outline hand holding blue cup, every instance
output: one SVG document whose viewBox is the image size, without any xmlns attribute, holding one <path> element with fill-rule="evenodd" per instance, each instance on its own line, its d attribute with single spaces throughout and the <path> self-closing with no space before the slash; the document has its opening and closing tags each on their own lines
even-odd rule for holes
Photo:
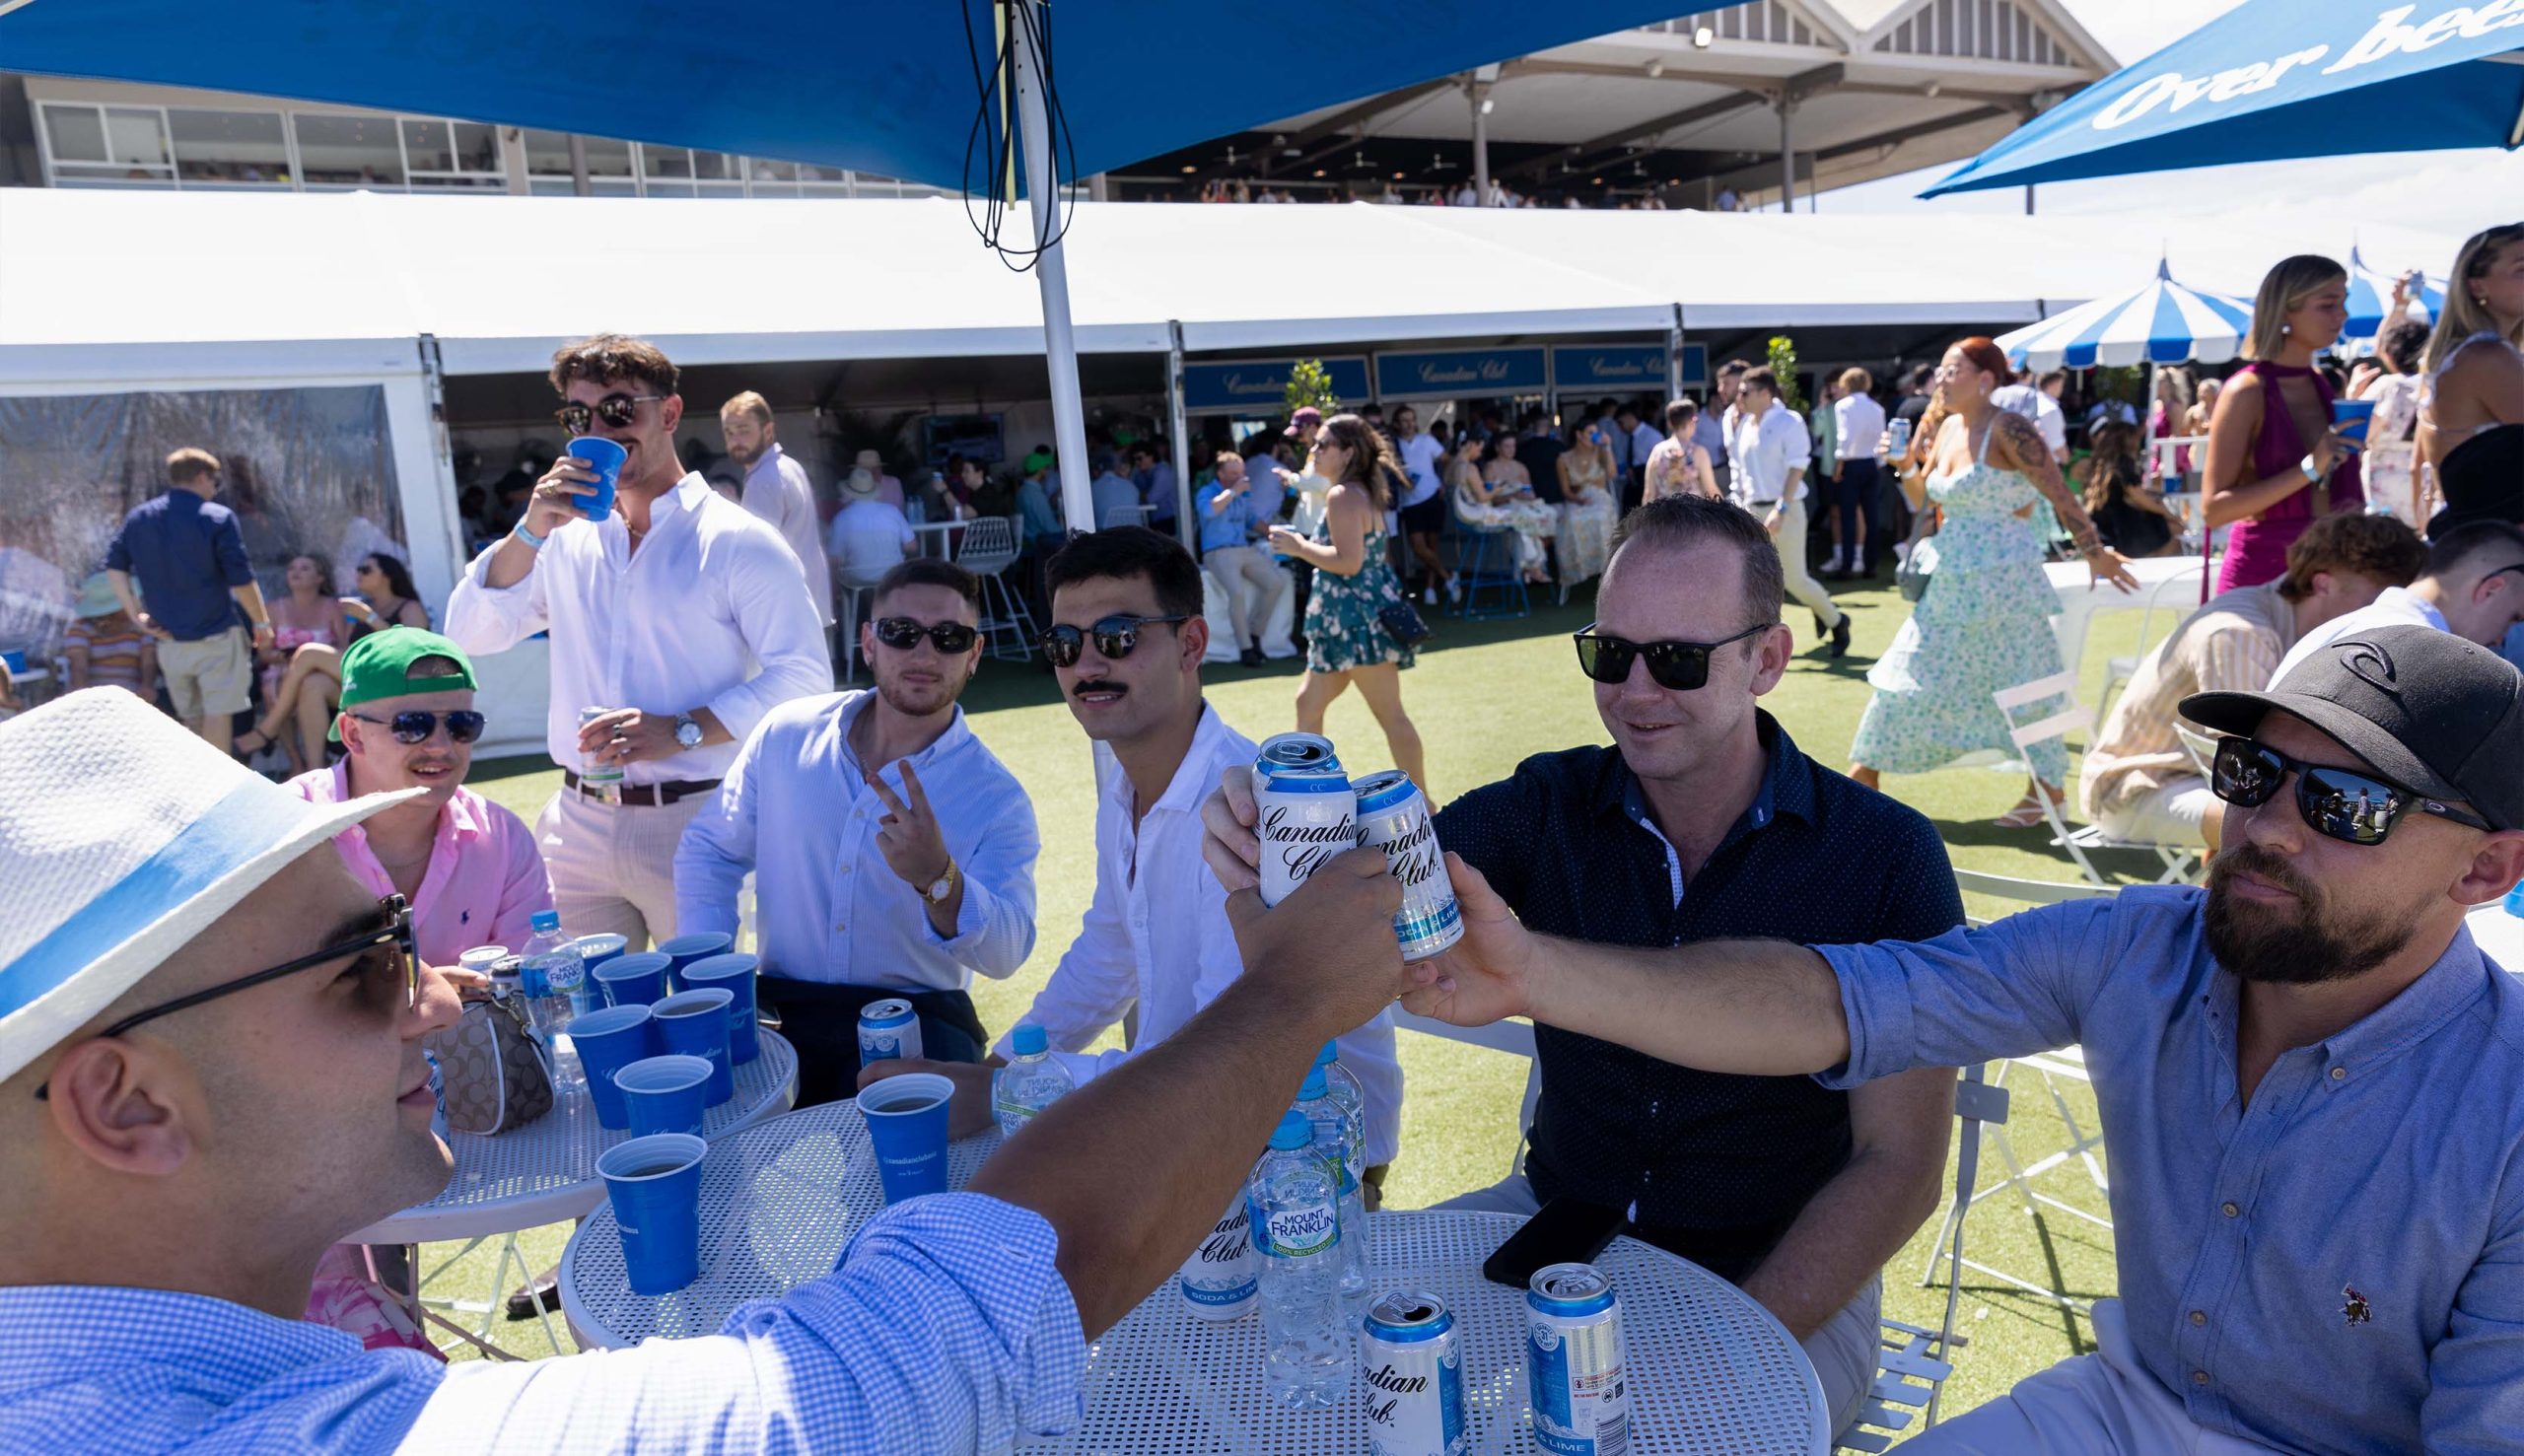
<svg viewBox="0 0 2524 1456">
<path fill-rule="evenodd" d="M 678 978 L 687 989 L 725 988 L 733 993 L 729 1023 L 732 1064 L 744 1066 L 759 1057 L 756 985 L 757 957 L 749 953 L 736 952 L 706 957 L 679 969 Z"/>
<path fill-rule="evenodd" d="M 650 1008 L 645 1005 L 607 1006 L 582 1014 L 572 1021 L 570 1029 L 573 1044 L 585 1073 L 590 1097 L 601 1127 L 619 1131 L 633 1126 L 623 1096 L 614 1083 L 614 1074 L 621 1069 L 651 1057 L 659 1051 Z"/>
<path fill-rule="evenodd" d="M 628 1114 L 627 1126 L 635 1137 L 666 1133 L 701 1135 L 705 1116 L 707 1088 L 712 1070 L 705 1058 L 671 1053 L 648 1058 L 622 1067 L 610 1075 Z"/>
<path fill-rule="evenodd" d="M 613 958 L 600 967 L 590 965 L 590 979 L 607 1004 L 614 1006 L 635 1005 L 645 1006 L 666 998 L 669 957 L 660 951 L 628 952 Z"/>
<path fill-rule="evenodd" d="M 663 1047 L 667 1051 L 703 1058 L 713 1066 L 706 1105 L 717 1106 L 733 1099 L 735 1093 L 729 1024 L 734 993 L 724 987 L 684 991 L 653 1005 L 652 1009 Z"/>
<path fill-rule="evenodd" d="M 631 1139 L 600 1154 L 596 1165 L 604 1182 L 620 1235 L 627 1283 L 635 1293 L 650 1296 L 667 1294 L 690 1284 L 699 1274 L 699 1208 L 702 1165 L 709 1146 L 700 1137 L 670 1134 Z"/>
<path fill-rule="evenodd" d="M 607 438 L 583 436 L 571 439 L 565 451 L 568 455 L 587 462 L 588 468 L 598 477 L 595 494 L 579 498 L 579 507 L 589 520 L 599 521 L 607 518 L 615 501 L 619 473 L 627 457 L 627 451 L 623 446 Z"/>
<path fill-rule="evenodd" d="M 948 1117 L 953 1084 L 944 1075 L 920 1072 L 880 1079 L 860 1092 L 855 1100 L 866 1121 L 886 1204 L 891 1205 L 914 1197 L 948 1192 L 947 1170 Z"/>
<path fill-rule="evenodd" d="M 2336 433 L 2351 448 L 2362 449 L 2367 445 L 2367 433 L 2375 408 L 2375 401 L 2371 399 L 2336 399 L 2331 402 L 2331 413 Z"/>
</svg>

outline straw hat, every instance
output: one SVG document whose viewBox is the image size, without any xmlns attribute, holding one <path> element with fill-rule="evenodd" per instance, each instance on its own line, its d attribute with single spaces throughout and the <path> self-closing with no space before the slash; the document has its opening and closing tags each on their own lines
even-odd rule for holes
<svg viewBox="0 0 2524 1456">
<path fill-rule="evenodd" d="M 0 725 L 0 1079 L 10 1076 L 66 1039 L 270 877 L 343 829 L 422 790 L 371 796 L 339 803 L 312 803 L 246 770 L 139 698 L 114 687 L 74 692 Z"/>
<path fill-rule="evenodd" d="M 844 496 L 851 499 L 868 499 L 876 497 L 880 488 L 876 478 L 867 468 L 855 468 L 842 483 L 841 489 Z"/>
</svg>

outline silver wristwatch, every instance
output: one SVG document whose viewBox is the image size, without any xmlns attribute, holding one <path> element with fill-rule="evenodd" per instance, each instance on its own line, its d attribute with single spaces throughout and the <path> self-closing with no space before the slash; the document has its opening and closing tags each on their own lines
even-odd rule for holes
<svg viewBox="0 0 2524 1456">
<path fill-rule="evenodd" d="M 674 739 L 680 747 L 687 750 L 700 746 L 704 736 L 704 729 L 689 713 L 681 713 L 675 717 Z"/>
</svg>

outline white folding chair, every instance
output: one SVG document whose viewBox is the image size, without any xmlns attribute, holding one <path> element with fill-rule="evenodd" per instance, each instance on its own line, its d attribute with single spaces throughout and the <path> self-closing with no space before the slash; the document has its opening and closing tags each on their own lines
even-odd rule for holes
<svg viewBox="0 0 2524 1456">
<path fill-rule="evenodd" d="M 2094 714 L 2075 700 L 2076 674 L 2070 669 L 2031 682 L 1995 691 L 1992 696 L 2009 727 L 2011 740 L 2020 755 L 2036 744 L 2054 739 L 2065 739 L 2069 732 L 2093 728 Z M 2087 857 L 2087 851 L 2099 849 L 2136 849 L 2153 852 L 2164 866 L 2156 883 L 2188 883 L 2200 859 L 2199 847 L 2121 839 L 2107 834 L 2099 825 L 2071 828 L 2061 805 L 2044 794 L 2035 795 L 2053 834 L 2053 845 L 2065 849 L 2081 873 L 2095 886 L 2107 886 L 2108 882 Z M 2055 698 L 2068 699 L 2068 708 L 2028 724 L 2017 724 L 2017 711 L 2028 705 Z"/>
<path fill-rule="evenodd" d="M 2188 569 L 2148 588 L 2139 623 L 2136 650 L 2130 655 L 2108 659 L 2106 679 L 2098 699 L 2097 716 L 2108 718 L 2113 696 L 2128 685 L 2154 644 L 2149 634 L 2160 610 L 2170 610 L 2179 623 L 2184 608 L 2192 604 L 2198 589 L 2200 573 L 2206 566 L 2195 558 Z"/>
<path fill-rule="evenodd" d="M 983 608 L 979 625 L 992 657 L 1023 660 L 1029 656 L 1037 631 L 1020 593 L 1006 582 L 1002 574 L 1019 558 L 1014 522 L 1008 518 L 984 517 L 967 523 L 955 554 L 956 563 L 982 580 Z M 1002 634 L 1012 639 L 1013 651 L 1002 651 Z"/>
<path fill-rule="evenodd" d="M 1947 1298 L 1940 1328 L 1933 1330 L 1899 1320 L 1883 1319 L 1879 1333 L 1879 1373 L 1851 1427 L 1840 1434 L 1833 1449 L 1877 1453 L 1887 1450 L 1920 1413 L 1924 1430 L 1937 1421 L 1942 1386 L 1952 1373 L 1954 1351 L 1971 1343 L 1956 1331 L 1961 1269 L 1978 1267 L 1964 1258 L 1963 1214 L 1973 1199 L 1983 1127 L 2002 1138 L 2008 1107 L 2007 1089 L 1986 1079 L 1984 1067 L 1963 1068 L 1956 1091 L 1956 1116 L 1959 1127 L 1953 1209 L 1930 1254 L 1931 1266 L 1941 1255 L 1950 1261 Z"/>
<path fill-rule="evenodd" d="M 1509 1172 L 1522 1172 L 1525 1160 L 1525 1147 L 1541 1089 L 1539 1066 L 1535 1053 L 1533 1024 L 1523 1020 L 1506 1020 L 1479 1027 L 1460 1027 L 1397 1008 L 1393 1011 L 1396 1029 L 1414 1031 L 1441 1039 L 1479 1046 L 1526 1058 L 1529 1064 L 1519 1114 L 1519 1137 Z"/>
</svg>

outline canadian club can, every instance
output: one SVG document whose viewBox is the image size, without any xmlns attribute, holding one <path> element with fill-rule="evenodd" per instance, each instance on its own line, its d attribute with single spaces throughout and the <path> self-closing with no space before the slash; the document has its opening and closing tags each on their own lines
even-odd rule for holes
<svg viewBox="0 0 2524 1456">
<path fill-rule="evenodd" d="M 1425 797 L 1405 772 L 1388 769 L 1358 781 L 1359 843 L 1384 851 L 1392 873 L 1402 884 L 1405 902 L 1392 920 L 1405 961 L 1434 957 L 1460 939 L 1463 933 L 1461 916 Z"/>
<path fill-rule="evenodd" d="M 1249 1240 L 1248 1206 L 1241 1194 L 1183 1265 L 1178 1276 L 1178 1289 L 1186 1310 L 1199 1319 L 1221 1322 L 1237 1319 L 1256 1306 L 1258 1291 L 1258 1265 Z"/>
<path fill-rule="evenodd" d="M 880 1060 L 898 1058 L 910 1060 L 923 1059 L 924 1049 L 919 1021 L 910 1003 L 902 999 L 885 999 L 866 1004 L 860 1015 L 858 1035 L 863 1067 Z"/>
<path fill-rule="evenodd" d="M 1462 1385 L 1461 1352 L 1452 1313 L 1436 1294 L 1410 1291 L 1384 1293 L 1371 1306 L 1363 1325 L 1362 1359 L 1370 1456 L 1464 1456 L 1470 1449 Z"/>
<path fill-rule="evenodd" d="M 1534 1435 L 1541 1449 L 1557 1456 L 1628 1456 L 1630 1449 L 1626 1374 L 1618 1299 L 1608 1279 L 1590 1264 L 1565 1263 L 1544 1267 L 1531 1278 L 1527 1297 L 1528 1365 Z"/>
<path fill-rule="evenodd" d="M 1254 770 L 1261 853 L 1259 893 L 1266 905 L 1276 905 L 1302 883 L 1318 866 L 1358 845 L 1357 796 L 1329 740 L 1319 735 L 1294 732 L 1275 735 L 1261 745 Z"/>
</svg>

